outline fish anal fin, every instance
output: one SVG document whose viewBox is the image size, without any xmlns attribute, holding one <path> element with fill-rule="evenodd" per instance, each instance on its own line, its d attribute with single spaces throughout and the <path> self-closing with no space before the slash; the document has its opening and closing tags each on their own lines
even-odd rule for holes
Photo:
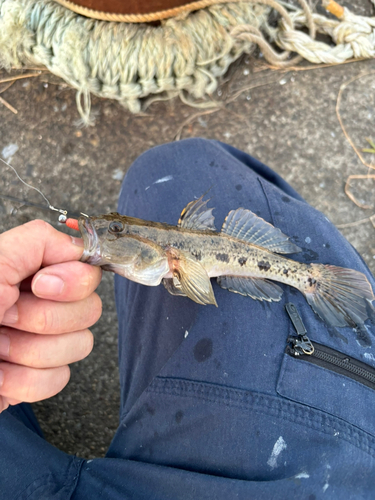
<svg viewBox="0 0 375 500">
<path fill-rule="evenodd" d="M 369 281 L 363 273 L 350 269 L 329 265 L 315 264 L 311 264 L 310 276 L 308 281 L 308 285 L 305 289 L 301 289 L 314 312 L 330 326 L 341 327 L 348 327 L 362 326 L 367 319 L 374 321 L 375 317 L 375 310 L 374 303 L 375 297 Z"/>
<path fill-rule="evenodd" d="M 277 285 L 272 282 L 264 279 L 227 275 L 218 277 L 217 280 L 218 284 L 223 288 L 242 295 L 249 296 L 254 299 L 262 301 L 264 300 L 269 302 L 274 301 L 276 302 L 280 300 L 283 293 L 283 290 Z"/>
<path fill-rule="evenodd" d="M 273 252 L 283 254 L 296 253 L 302 251 L 299 247 L 290 241 L 288 236 L 282 233 L 280 229 L 276 228 L 272 225 L 249 210 L 240 208 L 229 212 L 222 226 L 221 232 L 233 237 L 243 240 L 247 242 L 267 249 Z"/>
<path fill-rule="evenodd" d="M 183 228 L 197 230 L 209 230 L 216 231 L 214 223 L 214 217 L 212 213 L 213 208 L 207 208 L 207 204 L 209 200 L 203 200 L 204 194 L 200 198 L 191 202 L 185 207 L 181 213 L 180 218 L 177 225 Z"/>
<path fill-rule="evenodd" d="M 206 305 L 210 304 L 217 305 L 209 276 L 203 266 L 188 254 L 173 248 L 170 248 L 167 252 L 169 261 L 170 269 L 173 273 L 174 280 L 178 279 L 177 283 L 179 283 L 181 292 L 192 300 L 200 304 Z M 177 288 L 174 283 L 175 288 Z"/>
</svg>

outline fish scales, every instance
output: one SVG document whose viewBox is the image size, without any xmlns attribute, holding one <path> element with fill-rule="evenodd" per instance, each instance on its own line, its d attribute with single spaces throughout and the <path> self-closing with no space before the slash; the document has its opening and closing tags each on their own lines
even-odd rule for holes
<svg viewBox="0 0 375 500">
<path fill-rule="evenodd" d="M 188 230 L 167 225 L 159 227 L 133 224 L 128 229 L 128 233 L 149 239 L 166 251 L 171 247 L 187 252 L 203 265 L 210 277 L 215 277 L 225 274 L 254 277 L 275 280 L 298 288 L 302 282 L 307 282 L 308 278 L 302 280 L 310 266 L 306 264 L 300 263 L 273 253 L 255 245 L 232 238 L 222 233 L 207 231 Z"/>
<path fill-rule="evenodd" d="M 327 264 L 304 264 L 282 255 L 300 252 L 299 248 L 281 231 L 246 209 L 241 208 L 229 212 L 219 233 L 215 229 L 212 209 L 208 209 L 202 197 L 190 203 L 182 212 L 177 226 L 134 218 L 115 213 L 92 217 L 81 217 L 78 222 L 84 241 L 84 253 L 81 260 L 114 272 L 139 283 L 151 286 L 156 286 L 163 283 L 168 292 L 177 296 L 186 296 L 200 304 L 217 304 L 209 278 L 216 278 L 219 285 L 227 290 L 249 296 L 257 300 L 280 301 L 283 291 L 275 282 L 279 282 L 297 288 L 304 296 L 316 314 L 330 326 L 361 326 L 368 318 L 375 323 L 374 293 L 367 277 L 358 271 Z"/>
</svg>

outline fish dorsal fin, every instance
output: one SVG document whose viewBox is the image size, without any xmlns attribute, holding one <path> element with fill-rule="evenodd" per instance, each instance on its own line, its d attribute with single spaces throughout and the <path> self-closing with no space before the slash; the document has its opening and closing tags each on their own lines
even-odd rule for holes
<svg viewBox="0 0 375 500">
<path fill-rule="evenodd" d="M 259 246 L 276 253 L 285 254 L 300 252 L 301 250 L 298 246 L 291 242 L 288 237 L 277 228 L 270 224 L 247 209 L 240 208 L 229 212 L 225 220 L 221 232 L 233 237 L 240 239 L 252 244 Z"/>
<path fill-rule="evenodd" d="M 230 291 L 238 293 L 242 295 L 249 296 L 254 299 L 262 301 L 264 300 L 269 302 L 274 301 L 280 301 L 283 291 L 279 286 L 267 280 L 259 278 L 251 278 L 227 275 L 218 277 L 217 280 L 219 286 Z"/>
<path fill-rule="evenodd" d="M 207 208 L 207 203 L 209 200 L 203 201 L 204 194 L 200 198 L 189 203 L 183 210 L 180 216 L 178 223 L 178 227 L 189 229 L 198 230 L 209 230 L 216 231 L 214 223 L 214 217 L 212 213 L 213 208 Z"/>
<path fill-rule="evenodd" d="M 173 288 L 170 286 L 170 292 L 176 288 L 180 292 L 196 302 L 203 305 L 210 304 L 217 305 L 209 276 L 203 266 L 188 254 L 171 247 L 167 252 L 170 269 L 173 273 L 173 277 L 176 282 L 172 282 Z"/>
</svg>

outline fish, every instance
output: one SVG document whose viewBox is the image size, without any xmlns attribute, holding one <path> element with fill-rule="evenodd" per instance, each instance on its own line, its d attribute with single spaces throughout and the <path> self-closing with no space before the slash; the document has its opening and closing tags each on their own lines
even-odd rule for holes
<svg viewBox="0 0 375 500">
<path fill-rule="evenodd" d="M 210 278 L 216 278 L 219 286 L 230 291 L 262 301 L 279 302 L 284 291 L 275 281 L 294 287 L 302 293 L 315 313 L 329 326 L 354 328 L 363 325 L 368 318 L 375 323 L 374 293 L 366 276 L 356 270 L 318 263 L 305 264 L 283 256 L 297 253 L 302 250 L 277 228 L 247 209 L 239 208 L 229 212 L 219 232 L 215 228 L 213 208 L 208 208 L 203 194 L 199 199 L 191 201 L 183 210 L 176 226 L 165 223 L 149 221 L 120 214 L 116 212 L 97 216 L 83 216 L 78 219 L 78 227 L 82 234 L 84 245 L 84 250 L 81 261 L 97 266 L 144 285 L 157 286 L 162 283 L 169 293 L 176 296 L 185 296 L 202 305 L 217 305 Z"/>
</svg>

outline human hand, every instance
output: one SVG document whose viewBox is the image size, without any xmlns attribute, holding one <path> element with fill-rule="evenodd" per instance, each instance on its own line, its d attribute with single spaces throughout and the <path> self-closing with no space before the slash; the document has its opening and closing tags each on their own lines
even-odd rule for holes
<svg viewBox="0 0 375 500">
<path fill-rule="evenodd" d="M 56 230 L 44 221 L 36 220 L 15 228 L 0 235 L 0 412 L 9 406 L 23 402 L 33 402 L 49 398 L 63 389 L 68 382 L 70 375 L 68 364 L 83 359 L 91 352 L 93 345 L 93 337 L 88 328 L 98 320 L 101 314 L 101 300 L 94 291 L 100 282 L 101 276 L 101 269 L 78 261 L 83 251 L 83 244 L 81 239 L 71 237 Z"/>
</svg>

